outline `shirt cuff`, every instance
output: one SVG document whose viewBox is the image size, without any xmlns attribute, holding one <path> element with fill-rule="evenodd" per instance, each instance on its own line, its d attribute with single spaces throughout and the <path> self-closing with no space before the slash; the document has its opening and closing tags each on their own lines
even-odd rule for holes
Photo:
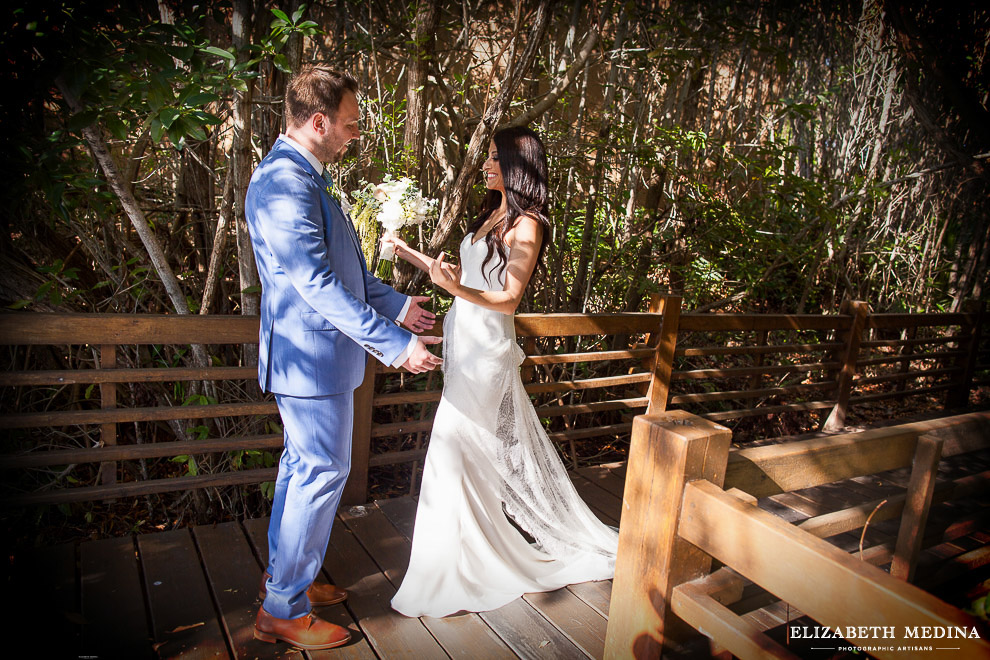
<svg viewBox="0 0 990 660">
<path fill-rule="evenodd" d="M 412 300 L 411 296 L 407 296 L 406 301 L 403 307 L 395 319 L 396 323 L 401 323 L 404 321 L 409 309 L 411 305 Z"/>
<path fill-rule="evenodd" d="M 416 335 L 412 335 L 409 343 L 405 349 L 390 366 L 399 367 L 406 362 L 414 350 L 419 339 Z"/>
</svg>

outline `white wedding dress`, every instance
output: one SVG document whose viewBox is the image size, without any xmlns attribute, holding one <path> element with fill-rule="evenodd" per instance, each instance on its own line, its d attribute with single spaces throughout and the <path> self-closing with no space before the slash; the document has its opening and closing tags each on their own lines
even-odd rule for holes
<svg viewBox="0 0 990 660">
<path fill-rule="evenodd" d="M 456 298 L 444 322 L 444 391 L 436 413 L 425 464 L 408 570 L 391 606 L 404 615 L 442 617 L 460 611 L 485 611 L 501 607 L 525 593 L 554 590 L 573 583 L 612 578 L 618 541 L 618 532 L 598 520 L 577 493 L 554 446 L 548 438 L 521 381 L 518 369 L 525 355 L 516 343 L 513 317 Z M 497 275 L 496 257 L 489 261 L 491 286 L 482 275 L 482 263 L 488 250 L 483 239 L 472 245 L 470 233 L 460 246 L 463 285 L 482 290 L 501 290 L 505 283 Z M 536 541 L 530 543 L 506 517 L 509 516 Z"/>
</svg>

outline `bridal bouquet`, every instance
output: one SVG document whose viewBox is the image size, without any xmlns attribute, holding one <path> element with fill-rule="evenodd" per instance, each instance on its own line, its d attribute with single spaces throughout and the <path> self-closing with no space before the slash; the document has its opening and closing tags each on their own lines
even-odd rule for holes
<svg viewBox="0 0 990 660">
<path fill-rule="evenodd" d="M 387 277 L 391 274 L 394 255 L 391 246 L 384 246 L 375 259 L 375 247 L 379 239 L 378 224 L 386 235 L 395 236 L 397 231 L 405 226 L 418 225 L 436 216 L 437 200 L 424 197 L 416 184 L 408 178 L 393 179 L 388 174 L 380 184 L 362 182 L 362 187 L 352 192 L 353 203 L 350 208 L 350 215 L 358 231 L 366 259 L 373 269 L 377 263 L 379 277 Z"/>
</svg>

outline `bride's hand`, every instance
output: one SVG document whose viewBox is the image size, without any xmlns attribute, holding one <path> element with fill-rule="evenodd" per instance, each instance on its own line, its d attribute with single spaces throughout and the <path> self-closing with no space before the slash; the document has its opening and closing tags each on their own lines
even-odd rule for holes
<svg viewBox="0 0 990 660">
<path fill-rule="evenodd" d="M 396 235 L 386 231 L 380 241 L 380 245 L 383 249 L 387 246 L 391 245 L 396 256 L 401 256 L 402 249 L 408 251 L 408 244 L 402 239 Z"/>
<path fill-rule="evenodd" d="M 442 288 L 452 295 L 457 295 L 457 290 L 459 286 L 461 269 L 457 266 L 443 262 L 447 254 L 441 254 L 431 265 L 429 273 L 431 281 L 436 285 Z"/>
</svg>

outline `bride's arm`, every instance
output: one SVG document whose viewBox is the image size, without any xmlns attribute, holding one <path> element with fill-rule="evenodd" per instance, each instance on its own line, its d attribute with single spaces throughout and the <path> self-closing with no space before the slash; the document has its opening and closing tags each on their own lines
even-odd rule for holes
<svg viewBox="0 0 990 660">
<path fill-rule="evenodd" d="M 432 266 L 435 260 L 409 247 L 403 239 L 386 234 L 381 241 L 383 245 L 389 244 L 393 245 L 395 255 L 405 260 L 415 267 L 425 272 L 429 273 Z"/>
<path fill-rule="evenodd" d="M 484 291 L 460 285 L 460 268 L 449 269 L 443 262 L 444 254 L 434 261 L 429 271 L 432 282 L 454 295 L 485 308 L 506 314 L 514 314 L 518 306 L 535 267 L 541 242 L 542 228 L 535 220 L 523 215 L 505 238 L 510 246 L 506 269 L 505 285 L 502 291 Z"/>
</svg>

